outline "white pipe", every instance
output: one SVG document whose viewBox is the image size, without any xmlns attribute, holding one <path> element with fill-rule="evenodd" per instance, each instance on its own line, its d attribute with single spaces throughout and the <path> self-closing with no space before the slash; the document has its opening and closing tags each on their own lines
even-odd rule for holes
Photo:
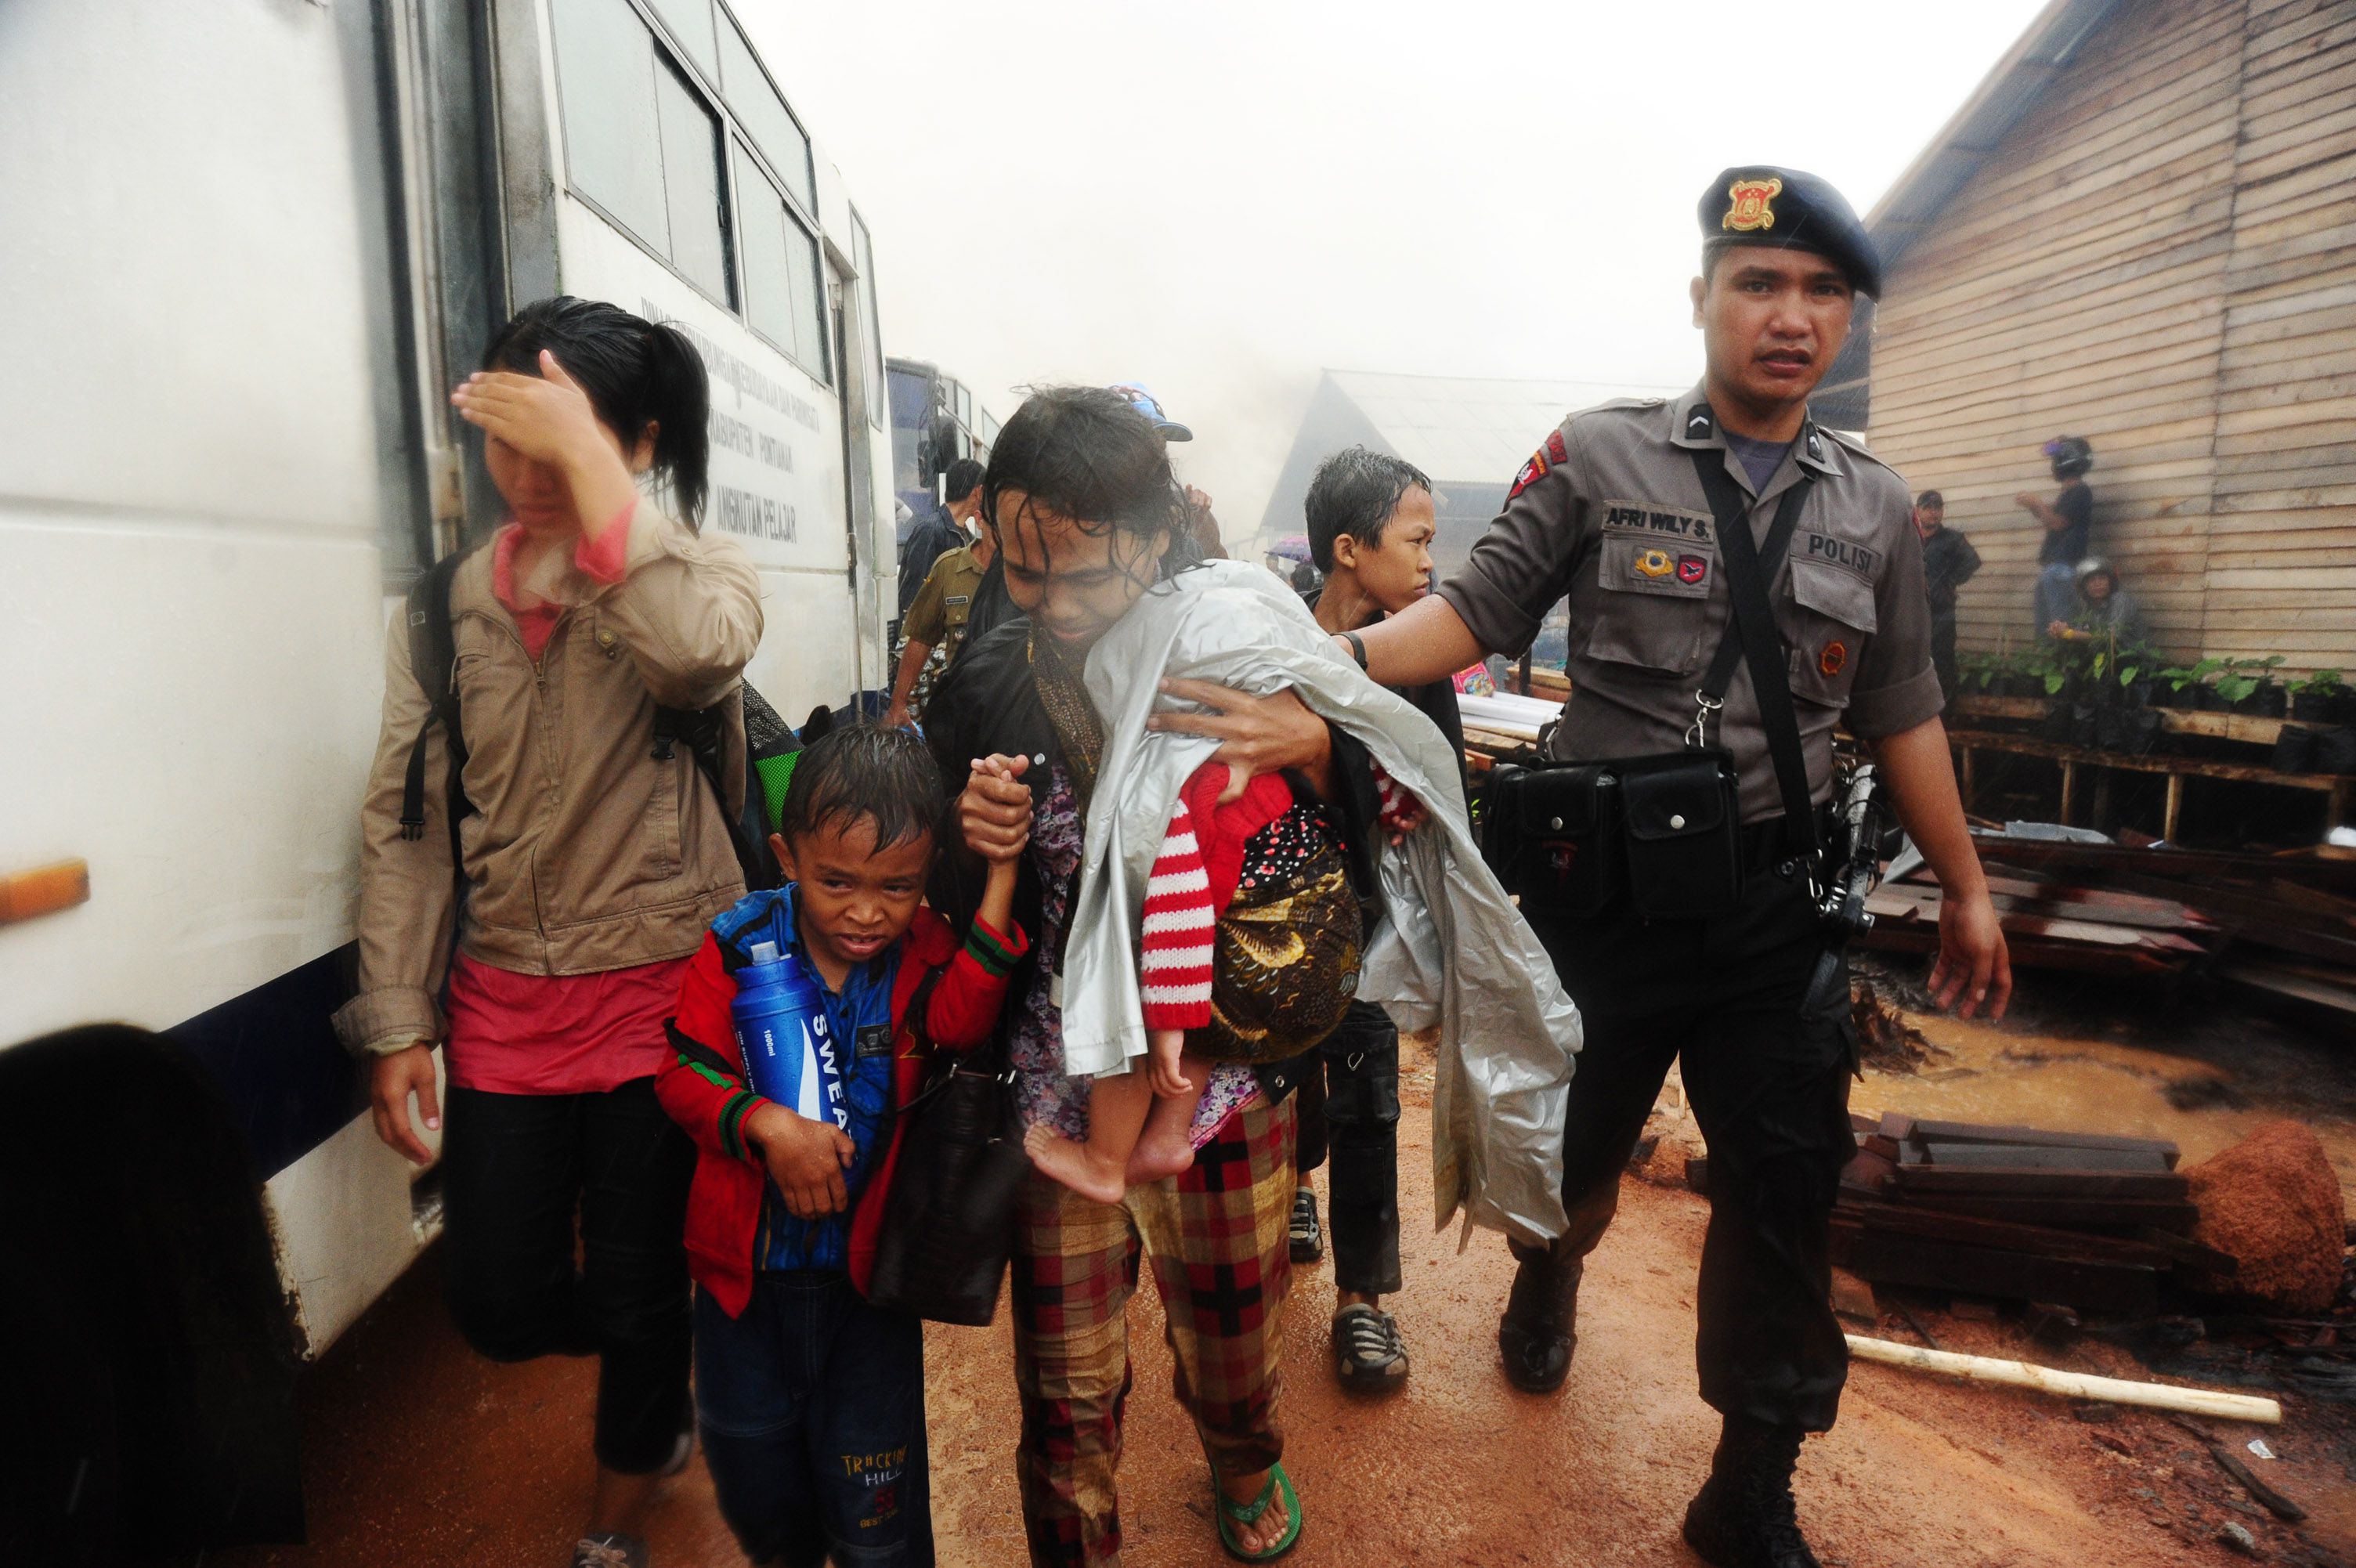
<svg viewBox="0 0 2356 1568">
<path fill-rule="evenodd" d="M 2062 1396 L 2271 1424 L 2278 1424 L 2283 1417 L 2278 1402 L 2266 1398 L 2115 1379 L 2037 1366 L 2021 1361 L 1947 1352 L 1858 1336 L 1846 1336 L 1852 1355 L 1867 1360 L 1962 1378 L 1968 1381 L 2026 1388 Z"/>
</svg>

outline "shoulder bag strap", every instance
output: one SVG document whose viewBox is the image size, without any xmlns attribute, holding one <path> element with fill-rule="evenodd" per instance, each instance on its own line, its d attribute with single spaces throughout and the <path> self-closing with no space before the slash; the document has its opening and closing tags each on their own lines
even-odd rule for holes
<svg viewBox="0 0 2356 1568">
<path fill-rule="evenodd" d="M 1794 854 L 1813 858 L 1818 848 L 1803 747 L 1788 682 L 1788 653 L 1773 618 L 1767 588 L 1786 553 L 1811 482 L 1805 478 L 1783 493 L 1763 549 L 1752 539 L 1746 497 L 1723 467 L 1723 454 L 1715 449 L 1695 449 L 1691 456 L 1718 525 L 1721 555 L 1732 609 L 1725 635 L 1700 689 L 1705 709 L 1713 712 L 1721 703 L 1738 658 L 1748 665 L 1785 811 L 1787 844 Z"/>
<path fill-rule="evenodd" d="M 444 727 L 447 757 L 446 813 L 454 871 L 459 865 L 459 821 L 474 809 L 463 789 L 462 773 L 467 757 L 455 675 L 455 635 L 451 605 L 452 584 L 459 565 L 468 553 L 461 551 L 436 563 L 412 585 L 406 606 L 412 672 L 431 707 L 412 744 L 404 778 L 401 822 L 402 837 L 412 842 L 423 837 L 424 829 L 423 793 L 427 733 L 437 721 Z"/>
</svg>

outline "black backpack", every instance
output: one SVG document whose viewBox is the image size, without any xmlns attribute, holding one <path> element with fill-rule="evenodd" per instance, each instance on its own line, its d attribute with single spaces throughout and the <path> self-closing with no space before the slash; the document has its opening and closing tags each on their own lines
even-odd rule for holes
<svg viewBox="0 0 2356 1568">
<path fill-rule="evenodd" d="M 454 872 L 461 875 L 459 822 L 475 809 L 464 790 L 462 772 L 467 757 L 455 673 L 455 652 L 450 598 L 455 572 L 469 552 L 461 552 L 440 560 L 411 586 L 406 606 L 412 672 L 432 705 L 409 754 L 400 821 L 402 838 L 414 843 L 424 835 L 424 778 L 428 734 L 437 721 L 444 728 L 447 756 L 445 815 Z M 657 705 L 650 754 L 658 760 L 670 760 L 682 741 L 720 801 L 734 850 L 748 889 L 775 888 L 783 879 L 768 843 L 766 792 L 760 763 L 798 752 L 799 740 L 748 682 L 740 687 L 747 743 L 742 811 L 728 816 L 723 774 L 726 733 L 725 703 L 696 711 Z"/>
</svg>

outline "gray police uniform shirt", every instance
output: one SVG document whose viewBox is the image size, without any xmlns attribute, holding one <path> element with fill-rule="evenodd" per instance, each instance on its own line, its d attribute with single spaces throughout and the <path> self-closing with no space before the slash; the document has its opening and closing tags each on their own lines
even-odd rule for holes
<svg viewBox="0 0 2356 1568">
<path fill-rule="evenodd" d="M 1696 715 L 1696 694 L 1731 617 L 1714 520 L 1690 453 L 1714 453 L 1750 499 L 1753 539 L 1763 545 L 1782 495 L 1806 477 L 1814 478 L 1770 596 L 1784 642 L 1812 798 L 1821 803 L 1832 793 L 1832 732 L 1838 722 L 1862 739 L 1899 734 L 1941 714 L 1922 558 L 1906 482 L 1860 446 L 1809 421 L 1762 491 L 1728 449 L 1698 387 L 1676 400 L 1622 400 L 1571 414 L 1521 470 L 1504 510 L 1472 552 L 1466 567 L 1437 589 L 1486 649 L 1515 654 L 1531 644 L 1551 606 L 1569 595 L 1570 698 L 1548 744 L 1554 759 L 1580 763 L 1678 751 Z M 1709 736 L 1734 755 L 1744 822 L 1781 815 L 1781 798 L 1747 667 L 1740 663 Z"/>
</svg>

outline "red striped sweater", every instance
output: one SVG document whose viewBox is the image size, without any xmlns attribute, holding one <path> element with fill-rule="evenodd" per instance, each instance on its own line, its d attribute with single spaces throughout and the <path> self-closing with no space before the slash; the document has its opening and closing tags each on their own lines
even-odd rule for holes
<svg viewBox="0 0 2356 1568">
<path fill-rule="evenodd" d="M 1141 996 L 1145 1024 L 1151 1029 L 1187 1029 L 1210 1024 L 1215 925 L 1237 892 L 1248 840 L 1291 810 L 1294 797 L 1281 775 L 1255 775 L 1238 799 L 1222 804 L 1217 798 L 1227 786 L 1228 771 L 1224 765 L 1205 764 L 1184 784 L 1149 881 L 1141 921 Z"/>
</svg>

